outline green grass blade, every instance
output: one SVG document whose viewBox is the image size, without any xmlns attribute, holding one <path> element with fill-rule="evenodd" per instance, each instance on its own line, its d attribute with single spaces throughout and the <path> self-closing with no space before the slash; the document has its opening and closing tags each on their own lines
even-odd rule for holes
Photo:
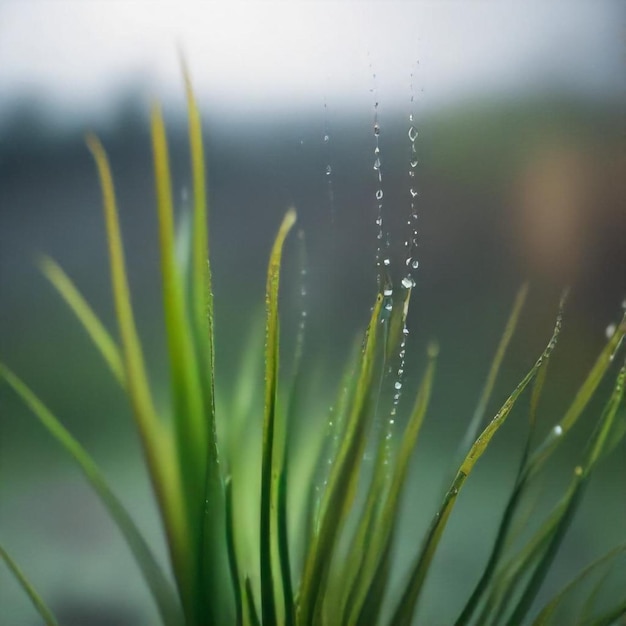
<svg viewBox="0 0 626 626">
<path fill-rule="evenodd" d="M 615 606 L 603 613 L 603 614 L 583 623 L 583 626 L 618 626 L 617 620 L 626 615 L 626 599 L 624 599 Z"/>
<path fill-rule="evenodd" d="M 386 485 L 386 497 L 380 493 L 374 493 L 375 499 L 384 503 L 371 540 L 361 545 L 361 550 L 364 550 L 363 562 L 359 564 L 356 583 L 352 589 L 347 603 L 348 613 L 347 624 L 355 624 L 362 613 L 362 607 L 376 588 L 380 589 L 384 586 L 382 581 L 377 580 L 377 576 L 385 576 L 385 570 L 383 558 L 390 549 L 402 491 L 406 478 L 410 460 L 416 445 L 429 402 L 435 373 L 436 358 L 438 351 L 436 344 L 431 344 L 428 351 L 429 363 L 418 390 L 413 408 L 405 431 L 402 438 L 390 484 Z M 383 475 L 383 468 L 378 468 L 374 473 Z"/>
<path fill-rule="evenodd" d="M 539 401 L 546 379 L 550 359 L 549 355 L 544 361 L 535 378 L 532 389 L 529 417 L 529 431 L 523 455 L 519 467 L 514 487 L 508 500 L 500 522 L 492 549 L 482 574 L 465 606 L 454 626 L 463 626 L 469 622 L 488 586 L 496 569 L 508 538 L 511 532 L 511 526 L 521 497 L 525 492 L 526 482 L 523 477 L 536 418 Z"/>
<path fill-rule="evenodd" d="M 383 555 L 379 562 L 378 567 L 358 616 L 356 623 L 357 626 L 370 626 L 373 624 L 378 624 L 385 596 L 389 583 L 391 574 L 392 564 L 393 532 L 389 537 Z"/>
<path fill-rule="evenodd" d="M 278 299 L 280 268 L 283 245 L 286 237 L 296 220 L 295 211 L 289 210 L 283 220 L 271 252 L 267 276 L 266 299 L 267 316 L 266 329 L 265 382 L 265 407 L 263 429 L 260 543 L 262 620 L 264 624 L 276 624 L 277 620 L 275 591 L 277 582 L 272 562 L 272 555 L 278 548 L 278 539 L 276 533 L 276 505 L 278 472 L 276 468 L 275 450 L 277 446 L 276 433 L 281 433 L 277 420 L 277 391 L 279 364 L 279 330 Z"/>
<path fill-rule="evenodd" d="M 127 511 L 109 487 L 101 471 L 88 453 L 49 410 L 23 382 L 2 364 L 0 364 L 0 374 L 30 409 L 48 431 L 78 464 L 90 484 L 98 495 L 123 535 L 140 569 L 156 603 L 164 623 L 169 626 L 181 625 L 181 616 L 173 589 L 167 580 L 146 542 Z"/>
<path fill-rule="evenodd" d="M 317 610 L 321 608 L 318 604 L 321 600 L 319 593 L 328 574 L 333 551 L 339 534 L 347 517 L 356 490 L 361 462 L 366 442 L 368 405 L 369 392 L 372 384 L 382 299 L 379 295 L 374 306 L 368 329 L 366 343 L 362 354 L 359 376 L 344 436 L 337 456 L 332 467 L 322 504 L 319 528 L 313 539 L 306 561 L 300 591 L 300 600 L 298 608 L 298 624 L 304 626 L 312 623 Z"/>
<path fill-rule="evenodd" d="M 236 617 L 236 625 L 241 626 L 243 622 L 243 605 L 240 575 L 235 543 L 235 522 L 233 514 L 232 481 L 229 476 L 225 482 L 225 501 L 226 523 L 226 536 L 229 566 L 232 585 L 235 597 Z"/>
<path fill-rule="evenodd" d="M 530 608 L 546 576 L 580 500 L 589 476 L 600 458 L 607 443 L 611 442 L 610 435 L 618 409 L 623 399 L 626 376 L 626 362 L 620 370 L 615 383 L 613 391 L 601 418 L 592 437 L 584 463 L 577 468 L 572 487 L 572 493 L 567 506 L 553 533 L 549 544 L 544 554 L 536 568 L 508 622 L 511 626 L 522 622 Z"/>
<path fill-rule="evenodd" d="M 528 471 L 531 475 L 537 473 L 566 435 L 576 423 L 612 363 L 614 356 L 626 334 L 626 314 L 611 338 L 603 349 L 587 377 L 579 389 L 572 403 L 566 412 L 563 418 L 555 427 L 540 446 L 530 458 Z"/>
<path fill-rule="evenodd" d="M 126 385 L 123 361 L 119 347 L 70 279 L 61 267 L 52 259 L 46 256 L 42 256 L 39 263 L 40 269 L 55 288 L 84 327 L 88 335 L 100 352 L 114 376 L 123 387 Z"/>
<path fill-rule="evenodd" d="M 256 607 L 254 596 L 251 584 L 250 578 L 246 576 L 245 583 L 245 587 L 246 609 L 245 613 L 246 619 L 245 626 L 261 626 L 261 624 Z"/>
<path fill-rule="evenodd" d="M 182 282 L 177 266 L 174 237 L 174 222 L 168 149 L 164 124 L 160 108 L 155 104 L 152 109 L 151 122 L 159 229 L 163 298 L 171 374 L 175 425 L 180 466 L 185 489 L 185 497 L 189 517 L 194 529 L 193 545 L 198 546 L 200 521 L 206 471 L 207 429 L 203 413 L 202 398 L 195 354 L 187 320 Z"/>
<path fill-rule="evenodd" d="M 544 362 L 549 357 L 555 346 L 561 329 L 565 293 L 560 302 L 554 331 L 543 353 L 473 444 L 461 465 L 450 487 L 445 495 L 442 503 L 430 526 L 418 558 L 410 573 L 409 579 L 396 609 L 391 623 L 395 626 L 402 626 L 410 624 L 420 594 L 436 550 L 459 493 L 476 463 L 485 451 L 494 435 L 506 420 L 518 398 L 533 379 Z"/>
<path fill-rule="evenodd" d="M 215 610 L 211 605 L 217 600 L 224 604 L 229 592 L 221 587 L 221 578 L 217 573 L 225 567 L 223 514 L 224 502 L 223 486 L 218 447 L 215 408 L 215 397 L 214 312 L 211 269 L 209 255 L 208 216 L 208 196 L 206 187 L 204 150 L 201 119 L 188 70 L 183 61 L 183 71 L 187 101 L 189 145 L 193 183 L 193 229 L 191 271 L 191 326 L 198 365 L 203 405 L 203 416 L 208 438 L 205 444 L 206 468 L 203 524 L 201 583 L 202 587 L 216 590 L 211 598 L 205 592 L 205 615 L 208 620 Z M 214 618 L 223 621 L 227 618 L 222 606 Z"/>
<path fill-rule="evenodd" d="M 533 622 L 533 626 L 547 626 L 551 623 L 551 619 L 553 615 L 569 594 L 582 582 L 599 568 L 605 566 L 613 559 L 620 554 L 626 551 L 626 543 L 614 548 L 597 559 L 580 572 L 543 607 Z"/>
<path fill-rule="evenodd" d="M 467 452 L 477 436 L 485 415 L 489 401 L 492 395 L 496 380 L 507 350 L 516 328 L 528 294 L 529 285 L 525 283 L 519 290 L 515 298 L 513 306 L 495 354 L 483 389 L 480 398 L 459 449 L 459 462 Z"/>
<path fill-rule="evenodd" d="M 192 588 L 193 570 L 185 510 L 179 474 L 170 440 L 163 428 L 156 412 L 150 390 L 132 308 L 113 182 L 108 159 L 100 141 L 93 135 L 88 135 L 87 144 L 95 160 L 101 185 L 109 251 L 114 301 L 121 338 L 127 381 L 127 389 L 132 405 L 153 488 L 155 492 L 166 531 L 171 559 L 186 615 L 192 615 L 192 600 L 189 593 Z"/>
<path fill-rule="evenodd" d="M 30 599 L 35 608 L 44 622 L 45 626 L 59 626 L 56 619 L 27 578 L 23 573 L 17 564 L 10 556 L 2 546 L 0 546 L 0 558 L 4 560 L 13 575 Z"/>
</svg>

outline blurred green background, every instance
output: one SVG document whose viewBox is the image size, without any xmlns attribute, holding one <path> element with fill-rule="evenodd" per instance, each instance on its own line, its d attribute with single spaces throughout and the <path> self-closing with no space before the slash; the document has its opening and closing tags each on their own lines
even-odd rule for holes
<svg viewBox="0 0 626 626">
<path fill-rule="evenodd" d="M 42 251 L 59 261 L 109 327 L 114 328 L 98 182 L 82 138 L 86 129 L 97 131 L 108 151 L 116 181 L 136 313 L 159 403 L 167 411 L 167 374 L 159 284 L 155 209 L 148 124 L 149 97 L 165 101 L 178 205 L 186 205 L 190 180 L 176 43 L 183 45 L 204 112 L 211 200 L 210 224 L 217 330 L 217 389 L 223 399 L 237 393 L 236 376 L 263 307 L 264 273 L 273 236 L 287 207 L 296 206 L 308 246 L 306 369 L 312 382 L 310 415 L 324 427 L 341 366 L 357 331 L 363 327 L 376 291 L 376 215 L 374 157 L 374 102 L 378 102 L 384 215 L 394 278 L 402 277 L 409 206 L 409 113 L 417 126 L 419 262 L 410 316 L 405 389 L 415 390 L 428 340 L 438 338 L 442 350 L 435 391 L 406 494 L 396 574 L 400 579 L 434 511 L 451 460 L 476 402 L 517 288 L 530 279 L 530 298 L 494 394 L 492 413 L 534 361 L 550 335 L 561 288 L 572 287 L 560 344 L 553 360 L 539 418 L 542 434 L 558 419 L 604 343 L 606 326 L 617 321 L 626 288 L 623 3 L 472 3 L 364 5 L 346 3 L 242 4 L 172 4 L 0 3 L 0 358 L 29 384 L 93 454 L 164 560 L 165 552 L 128 405 L 79 326 L 34 265 Z M 154 624 L 157 615 L 121 537 L 77 470 L 6 386 L 0 386 L 0 537 L 65 624 Z M 519 457 L 526 419 L 523 402 L 478 466 L 457 506 L 427 585 L 422 623 L 435 626 L 452 623 L 481 570 Z M 540 597 L 545 598 L 592 558 L 626 537 L 626 451 L 623 444 L 597 473 Z M 541 507 L 549 506 L 566 482 L 602 404 L 595 402 L 548 473 Z M 4 567 L 0 569 L 0 625 L 37 625 L 33 610 Z M 293 343 L 300 307 L 296 249 L 292 242 L 286 257 L 283 318 L 286 355 Z"/>
</svg>

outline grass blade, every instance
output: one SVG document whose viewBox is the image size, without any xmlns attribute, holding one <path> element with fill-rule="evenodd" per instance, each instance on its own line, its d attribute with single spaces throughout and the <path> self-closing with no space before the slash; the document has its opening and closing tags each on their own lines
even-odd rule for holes
<svg viewBox="0 0 626 626">
<path fill-rule="evenodd" d="M 236 625 L 241 626 L 243 622 L 243 605 L 240 576 L 236 551 L 235 540 L 235 523 L 233 515 L 232 486 L 232 481 L 229 476 L 225 482 L 226 536 L 229 566 L 232 585 L 235 597 L 236 617 Z"/>
<path fill-rule="evenodd" d="M 0 546 L 0 556 L 5 562 L 12 573 L 18 582 L 29 597 L 35 608 L 44 622 L 45 626 L 59 626 L 57 620 L 41 598 L 33 586 L 23 573 L 15 561 L 10 556 L 2 546 Z"/>
<path fill-rule="evenodd" d="M 626 376 L 626 362 L 618 374 L 613 391 L 601 418 L 592 437 L 584 463 L 578 467 L 574 478 L 570 500 L 552 536 L 549 544 L 541 560 L 536 568 L 508 622 L 511 626 L 521 623 L 530 608 L 554 558 L 580 500 L 589 476 L 600 458 L 606 445 L 611 442 L 610 435 L 618 409 L 623 399 Z"/>
<path fill-rule="evenodd" d="M 530 476 L 537 473 L 541 467 L 577 421 L 609 368 L 626 332 L 626 313 L 620 324 L 602 351 L 584 382 L 579 389 L 572 403 L 562 419 L 530 458 L 528 472 Z"/>
<path fill-rule="evenodd" d="M 492 395 L 496 380 L 508 347 L 513 336 L 528 294 L 529 285 L 525 282 L 516 295 L 512 309 L 499 343 L 477 406 L 465 434 L 459 450 L 460 461 L 467 452 L 477 436 L 485 415 L 489 401 Z"/>
<path fill-rule="evenodd" d="M 189 592 L 192 588 L 193 570 L 185 510 L 179 474 L 170 440 L 165 432 L 156 412 L 149 386 L 140 344 L 133 315 L 113 183 L 108 159 L 100 141 L 93 135 L 88 135 L 87 144 L 95 160 L 101 184 L 110 260 L 114 301 L 120 331 L 127 382 L 127 388 L 132 404 L 150 476 L 164 523 L 173 567 L 186 616 L 191 620 L 193 615 L 193 602 Z"/>
<path fill-rule="evenodd" d="M 275 456 L 276 434 L 282 432 L 277 423 L 277 389 L 279 365 L 279 330 L 278 299 L 280 268 L 283 245 L 286 237 L 296 220 L 295 211 L 289 210 L 283 220 L 271 252 L 267 276 L 266 299 L 267 314 L 266 331 L 265 380 L 265 408 L 263 428 L 260 542 L 262 620 L 264 624 L 276 624 L 277 620 L 275 591 L 276 579 L 272 562 L 272 555 L 278 548 L 278 539 L 276 533 L 276 500 L 278 488 Z"/>
<path fill-rule="evenodd" d="M 78 464 L 90 484 L 98 495 L 123 535 L 146 581 L 156 603 L 164 623 L 169 626 L 181 625 L 181 616 L 175 594 L 143 537 L 125 508 L 111 490 L 101 471 L 88 453 L 49 410 L 22 381 L 3 365 L 0 363 L 0 374 L 30 409 L 48 431 Z"/>
<path fill-rule="evenodd" d="M 347 605 L 349 610 L 348 624 L 355 624 L 362 615 L 364 605 L 374 590 L 384 588 L 383 581 L 379 579 L 386 576 L 385 556 L 391 549 L 392 539 L 403 487 L 405 482 L 412 453 L 415 448 L 429 402 L 434 378 L 438 348 L 436 344 L 430 344 L 428 352 L 429 362 L 417 393 L 415 403 L 400 445 L 397 460 L 380 515 L 372 541 L 368 543 L 363 564 L 360 568 L 360 574 Z"/>
<path fill-rule="evenodd" d="M 220 471 L 215 408 L 215 396 L 214 313 L 211 269 L 209 255 L 208 216 L 208 203 L 205 174 L 205 159 L 200 115 L 187 66 L 182 62 L 188 113 L 188 131 L 194 196 L 191 272 L 191 326 L 199 372 L 199 379 L 203 405 L 203 413 L 207 437 L 205 444 L 206 469 L 204 480 L 205 489 L 201 557 L 201 587 L 216 590 L 214 599 L 205 594 L 205 619 L 225 620 L 224 607 L 218 607 L 219 615 L 213 615 L 215 609 L 211 605 L 216 599 L 222 601 L 229 595 L 228 590 L 221 587 L 221 577 L 214 574 L 225 568 L 223 513 L 224 497 L 222 476 Z"/>
<path fill-rule="evenodd" d="M 410 624 L 420 594 L 436 550 L 459 493 L 476 463 L 485 451 L 494 435 L 506 420 L 518 398 L 533 379 L 544 362 L 550 355 L 556 344 L 561 328 L 565 293 L 560 302 L 554 331 L 543 353 L 473 444 L 461 465 L 445 496 L 441 505 L 430 526 L 418 558 L 410 573 L 408 582 L 397 606 L 391 623 L 395 626 L 402 626 Z"/>
<path fill-rule="evenodd" d="M 43 255 L 39 263 L 41 271 L 52 284 L 82 324 L 91 339 L 102 355 L 114 376 L 123 387 L 126 385 L 124 367 L 119 347 L 70 279 L 61 267 L 52 259 Z"/>
<path fill-rule="evenodd" d="M 185 499 L 190 521 L 194 530 L 193 545 L 198 546 L 200 527 L 199 528 L 206 470 L 207 430 L 204 418 L 197 364 L 188 325 L 182 284 L 177 265 L 174 238 L 174 222 L 168 150 L 164 124 L 160 108 L 155 104 L 152 109 L 151 122 L 157 204 L 158 209 L 163 297 L 171 374 L 174 415 L 179 460 L 185 491 Z"/>
<path fill-rule="evenodd" d="M 626 551 L 626 543 L 614 548 L 594 561 L 584 569 L 575 577 L 545 605 L 533 622 L 533 626 L 548 626 L 553 615 L 569 593 L 573 591 L 580 583 L 602 566 L 604 566 L 618 555 Z"/>
<path fill-rule="evenodd" d="M 250 578 L 246 576 L 245 583 L 246 613 L 245 613 L 247 621 L 246 622 L 246 626 L 261 626 L 261 624 L 256 607 L 254 596 L 251 584 Z"/>
<path fill-rule="evenodd" d="M 358 480 L 361 459 L 363 455 L 366 439 L 369 390 L 372 384 L 380 313 L 382 305 L 382 296 L 378 295 L 368 327 L 365 347 L 361 356 L 361 363 L 359 376 L 344 437 L 330 473 L 327 489 L 324 494 L 321 511 L 319 530 L 313 537 L 312 544 L 307 556 L 300 592 L 300 602 L 298 608 L 298 623 L 304 626 L 312 623 L 320 600 L 319 593 L 328 574 L 332 554 L 340 531 L 345 521 L 353 500 Z"/>
</svg>

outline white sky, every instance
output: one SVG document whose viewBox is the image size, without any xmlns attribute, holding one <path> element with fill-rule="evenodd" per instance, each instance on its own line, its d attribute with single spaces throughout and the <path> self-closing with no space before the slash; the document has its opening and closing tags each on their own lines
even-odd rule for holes
<svg viewBox="0 0 626 626">
<path fill-rule="evenodd" d="M 558 85 L 571 90 L 595 94 L 624 93 L 623 66 L 624 5 L 618 1 L 560 2 L 394 2 L 220 2 L 60 1 L 0 0 L 0 108 L 22 92 L 41 92 L 50 104 L 75 110 L 106 106 L 118 88 L 133 82 L 142 73 L 141 84 L 165 99 L 179 97 L 181 90 L 176 45 L 182 44 L 200 97 L 236 106 L 300 102 L 326 93 L 338 97 L 365 94 L 372 85 L 370 62 L 377 74 L 377 88 L 391 96 L 408 94 L 409 75 L 419 57 L 420 73 L 416 82 L 427 91 L 430 106 L 452 97 L 535 86 Z"/>
</svg>

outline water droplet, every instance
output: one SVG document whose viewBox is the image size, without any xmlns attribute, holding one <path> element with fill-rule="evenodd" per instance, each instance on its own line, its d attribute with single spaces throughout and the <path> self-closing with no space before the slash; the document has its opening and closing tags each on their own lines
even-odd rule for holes
<svg viewBox="0 0 626 626">
<path fill-rule="evenodd" d="M 385 258 L 383 261 L 383 263 L 385 266 L 389 266 L 390 264 L 390 260 L 389 258 Z"/>
<path fill-rule="evenodd" d="M 553 429 L 553 432 L 556 437 L 560 436 L 563 434 L 563 430 L 561 426 L 560 425 L 556 425 Z"/>
<path fill-rule="evenodd" d="M 377 156 L 380 152 L 380 149 L 377 145 L 374 150 L 374 152 Z"/>
<path fill-rule="evenodd" d="M 606 327 L 605 332 L 606 338 L 609 339 L 613 336 L 616 330 L 616 325 L 615 323 L 611 323 Z"/>
<path fill-rule="evenodd" d="M 373 165 L 373 169 L 375 170 L 379 170 L 381 166 L 381 163 L 379 158 L 376 158 L 374 163 Z"/>
<path fill-rule="evenodd" d="M 418 132 L 414 126 L 410 126 L 408 133 L 408 136 L 411 142 L 415 141 L 418 135 Z"/>
<path fill-rule="evenodd" d="M 413 114 L 411 114 L 413 113 L 409 114 L 409 121 L 412 122 L 413 122 Z"/>
<path fill-rule="evenodd" d="M 410 188 L 410 193 L 413 198 L 414 198 L 418 195 L 418 191 L 413 188 Z"/>
<path fill-rule="evenodd" d="M 576 466 L 574 472 L 576 476 L 581 476 L 583 473 L 583 468 L 579 465 L 580 466 Z"/>
<path fill-rule="evenodd" d="M 383 191 L 380 189 L 379 188 L 376 192 L 376 199 L 381 200 L 383 196 Z"/>
<path fill-rule="evenodd" d="M 377 235 L 377 239 L 380 239 L 378 240 L 382 239 L 383 235 L 382 232 L 379 232 Z"/>
<path fill-rule="evenodd" d="M 413 259 L 411 262 L 411 266 L 413 269 L 417 269 L 419 266 L 419 262 L 417 259 Z"/>
<path fill-rule="evenodd" d="M 327 144 L 330 140 L 330 138 L 328 134 L 325 134 L 323 137 L 323 142 Z"/>
<path fill-rule="evenodd" d="M 402 387 L 402 383 L 400 381 L 396 381 L 394 385 L 394 387 L 396 390 L 400 390 Z"/>
<path fill-rule="evenodd" d="M 399 375 L 397 376 L 402 376 L 404 372 L 405 371 L 401 368 L 399 368 L 397 374 Z"/>
<path fill-rule="evenodd" d="M 385 287 L 383 291 L 383 295 L 387 297 L 388 297 L 392 296 L 393 292 L 393 289 L 390 287 Z"/>
<path fill-rule="evenodd" d="M 378 216 L 375 221 L 376 225 L 381 226 L 383 222 L 382 217 Z"/>
<path fill-rule="evenodd" d="M 331 175 L 332 171 L 332 167 L 329 165 L 327 165 L 326 168 L 326 175 L 329 176 Z"/>
<path fill-rule="evenodd" d="M 389 301 L 385 304 L 384 309 L 387 311 L 392 311 L 393 306 L 391 301 Z"/>
<path fill-rule="evenodd" d="M 402 280 L 401 282 L 403 287 L 407 289 L 411 288 L 415 285 L 414 281 L 411 276 L 405 276 Z"/>
<path fill-rule="evenodd" d="M 412 159 L 410 162 L 410 164 L 411 168 L 415 168 L 418 164 L 418 163 L 417 159 Z"/>
<path fill-rule="evenodd" d="M 374 135 L 378 136 L 379 134 L 380 136 L 380 127 L 378 123 L 375 123 L 374 126 Z"/>
<path fill-rule="evenodd" d="M 409 334 L 409 330 L 405 325 L 402 330 L 403 335 L 407 336 Z"/>
</svg>

